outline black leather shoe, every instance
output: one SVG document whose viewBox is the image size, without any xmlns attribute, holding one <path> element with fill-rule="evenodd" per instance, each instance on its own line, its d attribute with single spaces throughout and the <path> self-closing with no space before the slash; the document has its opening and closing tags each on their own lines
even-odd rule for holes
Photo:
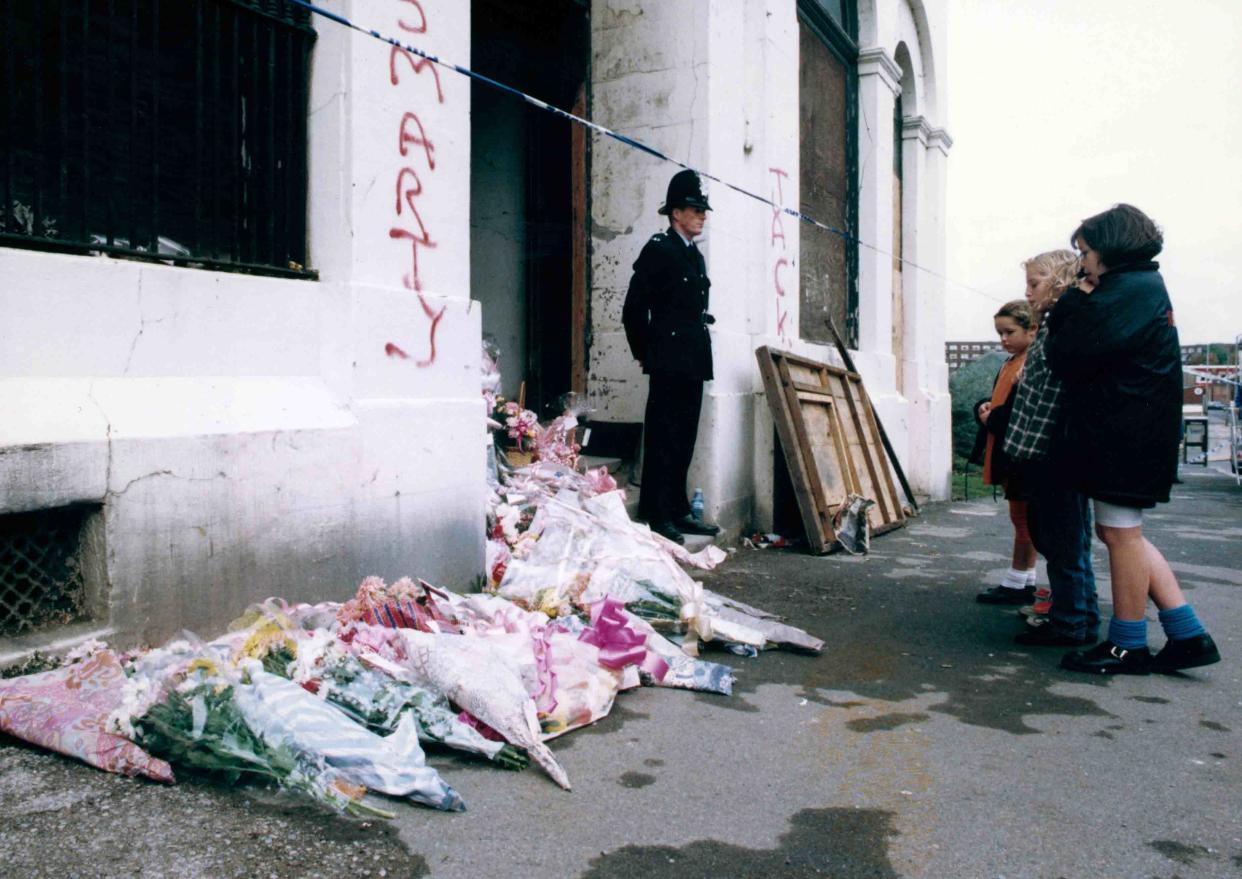
<svg viewBox="0 0 1242 879">
<path fill-rule="evenodd" d="M 1152 657 L 1148 647 L 1130 649 L 1122 648 L 1105 639 L 1088 651 L 1073 651 L 1063 656 L 1060 665 L 1062 669 L 1108 675 L 1118 674 L 1147 675 L 1151 672 Z"/>
<path fill-rule="evenodd" d="M 720 532 L 720 528 L 714 525 L 704 523 L 689 516 L 674 521 L 673 525 L 677 530 L 683 534 L 688 534 L 710 536 L 717 536 Z"/>
<path fill-rule="evenodd" d="M 1018 589 L 1001 586 L 996 586 L 976 594 L 976 602 L 995 605 L 1021 605 L 1033 603 L 1035 591 L 1035 586 L 1029 586 Z"/>
<path fill-rule="evenodd" d="M 1049 623 L 1036 627 L 1029 627 L 1013 639 L 1016 643 L 1024 646 L 1045 647 L 1083 647 L 1087 642 L 1084 637 L 1074 637 L 1055 630 Z"/>
<path fill-rule="evenodd" d="M 684 544 L 684 538 L 671 522 L 650 523 L 651 531 L 661 536 L 678 544 Z"/>
<path fill-rule="evenodd" d="M 1152 661 L 1151 671 L 1158 673 L 1166 673 L 1213 664 L 1220 661 L 1220 653 L 1211 636 L 1205 633 L 1191 638 L 1169 640 Z"/>
</svg>

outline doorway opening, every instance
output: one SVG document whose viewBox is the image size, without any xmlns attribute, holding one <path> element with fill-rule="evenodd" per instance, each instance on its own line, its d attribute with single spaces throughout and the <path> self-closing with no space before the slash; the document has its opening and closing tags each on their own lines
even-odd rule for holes
<svg viewBox="0 0 1242 879">
<path fill-rule="evenodd" d="M 504 396 L 516 400 L 524 387 L 525 405 L 543 419 L 555 414 L 559 398 L 568 391 L 584 392 L 586 380 L 587 212 L 587 140 L 581 127 L 485 84 L 472 83 L 471 250 L 471 297 L 481 303 L 483 333 L 499 347 Z M 588 0 L 474 0 L 472 7 L 472 66 L 476 71 L 578 115 L 586 115 L 590 37 Z"/>
</svg>

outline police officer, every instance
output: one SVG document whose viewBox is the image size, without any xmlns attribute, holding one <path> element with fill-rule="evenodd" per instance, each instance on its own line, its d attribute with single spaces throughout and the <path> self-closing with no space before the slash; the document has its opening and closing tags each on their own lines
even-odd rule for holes
<svg viewBox="0 0 1242 879">
<path fill-rule="evenodd" d="M 682 533 L 716 535 L 720 529 L 693 519 L 687 499 L 686 478 L 693 454 L 702 399 L 703 382 L 713 379 L 711 343 L 707 325 L 715 322 L 708 312 L 709 284 L 703 257 L 693 242 L 703 229 L 710 206 L 695 172 L 683 169 L 670 179 L 664 204 L 658 212 L 669 217 L 670 227 L 648 240 L 637 259 L 621 315 L 630 349 L 650 379 L 645 415 L 642 480 L 639 513 L 656 533 L 682 544 Z"/>
</svg>

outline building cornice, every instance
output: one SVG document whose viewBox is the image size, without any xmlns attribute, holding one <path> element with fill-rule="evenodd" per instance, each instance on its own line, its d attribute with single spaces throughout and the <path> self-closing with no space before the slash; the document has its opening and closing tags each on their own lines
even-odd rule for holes
<svg viewBox="0 0 1242 879">
<path fill-rule="evenodd" d="M 933 128 L 929 130 L 928 141 L 929 146 L 939 149 L 942 153 L 947 156 L 953 144 L 953 140 L 945 128 Z"/>
<path fill-rule="evenodd" d="M 902 140 L 917 140 L 924 147 L 929 145 L 932 129 L 926 117 L 922 115 L 904 117 L 902 121 Z"/>
<path fill-rule="evenodd" d="M 901 94 L 902 69 L 884 47 L 872 47 L 859 51 L 857 67 L 859 77 L 878 76 L 881 82 L 895 95 Z"/>
</svg>

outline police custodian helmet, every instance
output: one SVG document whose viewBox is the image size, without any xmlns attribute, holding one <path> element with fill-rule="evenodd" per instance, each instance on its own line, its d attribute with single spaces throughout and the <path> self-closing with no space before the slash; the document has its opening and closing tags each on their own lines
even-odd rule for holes
<svg viewBox="0 0 1242 879">
<path fill-rule="evenodd" d="M 712 210 L 702 190 L 699 175 L 692 170 L 687 169 L 679 172 L 670 179 L 665 200 L 665 204 L 658 209 L 658 213 L 662 215 L 668 215 L 672 209 L 682 207 L 691 207 Z"/>
</svg>

